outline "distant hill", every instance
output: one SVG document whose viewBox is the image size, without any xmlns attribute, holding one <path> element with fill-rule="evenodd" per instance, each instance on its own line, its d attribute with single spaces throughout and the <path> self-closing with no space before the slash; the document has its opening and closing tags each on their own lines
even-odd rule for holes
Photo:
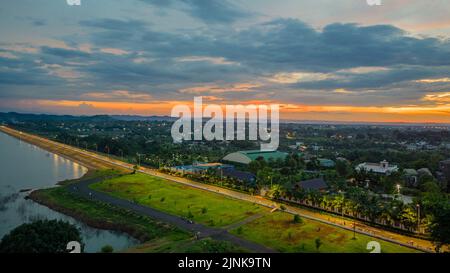
<svg viewBox="0 0 450 273">
<path fill-rule="evenodd" d="M 75 121 L 79 120 L 96 122 L 103 121 L 119 120 L 126 121 L 174 121 L 177 119 L 167 116 L 141 116 L 133 115 L 129 116 L 125 115 L 104 115 L 84 116 L 62 115 L 36 114 L 29 114 L 12 112 L 4 113 L 0 112 L 0 121 L 13 123 L 17 122 L 30 121 Z"/>
<path fill-rule="evenodd" d="M 35 114 L 25 114 L 13 112 L 3 113 L 0 112 L 0 121 L 14 122 L 27 121 L 46 121 L 44 120 L 53 121 L 72 121 L 81 120 L 102 121 L 106 121 L 113 119 L 109 116 L 105 115 L 87 116 L 83 116 L 61 115 Z"/>
<path fill-rule="evenodd" d="M 147 116 L 129 115 L 114 115 L 110 116 L 110 117 L 117 120 L 130 121 L 174 121 L 178 119 L 168 116 Z"/>
</svg>

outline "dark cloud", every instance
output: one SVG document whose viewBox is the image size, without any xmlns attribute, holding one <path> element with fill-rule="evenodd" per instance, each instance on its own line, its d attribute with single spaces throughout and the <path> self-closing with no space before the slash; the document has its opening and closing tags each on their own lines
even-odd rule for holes
<svg viewBox="0 0 450 273">
<path fill-rule="evenodd" d="M 398 95 L 403 87 L 406 93 L 411 86 L 407 84 L 415 80 L 430 77 L 444 77 L 450 75 L 450 44 L 448 40 L 412 37 L 400 29 L 389 25 L 361 26 L 354 24 L 333 24 L 318 30 L 298 20 L 292 19 L 280 19 L 252 26 L 242 30 L 229 29 L 225 32 L 216 29 L 164 32 L 155 30 L 153 26 L 138 20 L 93 19 L 79 23 L 88 35 L 82 41 L 89 41 L 93 47 L 90 53 L 75 49 L 56 48 L 45 46 L 36 54 L 20 55 L 18 59 L 0 58 L 0 83 L 13 85 L 21 82 L 29 84 L 41 84 L 67 83 L 67 79 L 61 79 L 42 68 L 43 64 L 61 65 L 85 76 L 81 79 L 72 79 L 72 83 L 86 83 L 77 88 L 76 92 L 86 92 L 90 90 L 116 90 L 120 88 L 131 90 L 146 90 L 157 98 L 164 97 L 168 99 L 182 98 L 177 90 L 188 87 L 211 83 L 257 82 L 269 78 L 278 73 L 300 72 L 329 74 L 336 76 L 324 79 L 304 81 L 292 84 L 281 84 L 271 83 L 256 89 L 261 94 L 273 98 L 273 92 L 282 92 L 285 97 L 305 90 L 329 92 L 339 88 L 357 91 L 376 90 L 396 88 Z M 389 69 L 364 73 L 342 72 L 356 67 L 384 67 Z M 106 54 L 101 48 L 113 48 L 125 50 L 129 53 L 122 55 Z M 234 99 L 247 98 L 255 93 L 223 94 Z M 70 46 L 77 49 L 77 44 L 71 40 Z M 35 64 L 33 60 L 41 60 L 42 64 Z M 412 95 L 417 96 L 421 94 L 418 90 Z M 378 97 L 386 101 L 387 95 Z M 162 4 L 158 5 L 173 5 L 173 3 Z M 420 89 L 414 85 L 414 90 Z"/>
<path fill-rule="evenodd" d="M 237 20 L 252 15 L 248 12 L 243 10 L 230 2 L 226 0 L 140 0 L 151 5 L 163 8 L 175 8 L 186 12 L 191 15 L 191 16 L 209 24 L 226 23 L 232 23 Z"/>
<path fill-rule="evenodd" d="M 113 31 L 123 31 L 128 32 L 132 31 L 141 30 L 146 27 L 148 23 L 142 21 L 136 20 L 125 20 L 111 19 L 105 18 L 107 19 L 87 20 L 81 21 L 80 24 L 82 26 L 108 30 Z"/>
<path fill-rule="evenodd" d="M 45 46 L 41 48 L 41 52 L 44 54 L 52 55 L 66 59 L 77 58 L 86 58 L 90 56 L 90 54 L 79 50 L 67 49 L 61 48 L 57 48 Z"/>
<path fill-rule="evenodd" d="M 20 55 L 19 58 L 4 58 L 0 57 L 0 85 L 30 85 L 34 86 L 45 85 L 43 86 L 62 84 L 63 82 L 59 79 L 53 77 L 49 75 L 49 71 L 40 64 L 36 62 L 32 56 L 26 55 Z M 0 91 L 4 89 L 0 88 Z"/>
</svg>

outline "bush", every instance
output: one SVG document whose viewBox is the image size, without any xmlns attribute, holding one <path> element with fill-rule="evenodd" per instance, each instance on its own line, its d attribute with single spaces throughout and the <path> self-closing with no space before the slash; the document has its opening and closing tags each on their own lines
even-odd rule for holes
<svg viewBox="0 0 450 273">
<path fill-rule="evenodd" d="M 109 245 L 106 245 L 102 247 L 101 250 L 102 253 L 112 253 L 114 251 L 113 247 Z"/>
<path fill-rule="evenodd" d="M 207 212 L 208 211 L 206 207 L 203 207 L 201 210 L 202 215 L 203 214 L 206 214 Z"/>
<path fill-rule="evenodd" d="M 162 197 L 160 200 L 160 202 L 164 202 L 165 201 L 165 197 Z"/>
<path fill-rule="evenodd" d="M 303 221 L 299 215 L 294 215 L 293 220 L 294 223 L 302 223 Z"/>
<path fill-rule="evenodd" d="M 323 244 L 320 238 L 316 238 L 315 240 L 315 244 L 317 251 L 318 251 L 322 244 Z"/>
<path fill-rule="evenodd" d="M 190 219 L 194 218 L 194 216 L 191 211 L 188 211 L 188 213 L 187 218 Z"/>
<path fill-rule="evenodd" d="M 243 231 L 242 227 L 239 227 L 236 231 L 238 235 L 241 235 Z"/>
</svg>

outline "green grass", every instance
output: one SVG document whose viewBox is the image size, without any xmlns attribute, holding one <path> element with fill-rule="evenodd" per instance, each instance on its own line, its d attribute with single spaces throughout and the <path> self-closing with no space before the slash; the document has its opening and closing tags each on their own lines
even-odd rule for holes
<svg viewBox="0 0 450 273">
<path fill-rule="evenodd" d="M 125 232 L 142 241 L 147 241 L 155 238 L 159 238 L 163 237 L 173 241 L 179 240 L 183 240 L 193 237 L 190 233 L 186 232 L 162 222 L 157 221 L 149 217 L 145 216 L 107 204 L 86 199 L 75 195 L 69 192 L 63 187 L 39 190 L 33 193 L 34 195 L 33 199 L 63 213 L 74 217 L 92 226 L 99 228 L 115 230 Z"/>
<path fill-rule="evenodd" d="M 158 238 L 132 248 L 131 248 L 125 252 L 132 253 L 241 253 L 248 252 L 248 250 L 242 248 L 234 245 L 230 242 L 214 240 L 210 238 L 206 238 L 199 240 L 195 240 L 191 239 L 175 241 L 164 238 Z"/>
<path fill-rule="evenodd" d="M 61 212 L 74 217 L 94 227 L 125 232 L 140 240 L 144 243 L 126 250 L 126 252 L 145 253 L 227 253 L 246 252 L 246 250 L 227 242 L 219 241 L 208 238 L 200 240 L 195 240 L 191 233 L 179 229 L 170 225 L 136 213 L 107 204 L 83 198 L 73 194 L 67 191 L 65 186 L 60 187 L 38 190 L 34 194 L 39 201 Z M 117 174 L 109 171 L 96 171 L 87 175 L 87 178 L 106 176 Z M 73 181 L 68 181 L 67 185 L 86 178 L 81 178 Z"/>
<path fill-rule="evenodd" d="M 197 189 L 177 183 L 153 176 L 142 174 L 133 174 L 107 180 L 91 185 L 92 189 L 105 192 L 117 197 L 134 201 L 140 204 L 147 206 L 175 215 L 184 217 L 209 226 L 225 226 L 235 222 L 240 221 L 256 213 L 268 210 L 260 206 L 221 195 Z"/>
<path fill-rule="evenodd" d="M 254 242 L 262 244 L 282 252 L 312 252 L 335 253 L 368 253 L 366 246 L 369 241 L 376 241 L 381 243 L 381 253 L 411 253 L 419 251 L 381 240 L 360 234 L 356 233 L 356 239 L 353 241 L 353 232 L 339 228 L 302 218 L 302 223 L 294 223 L 293 219 L 293 215 L 282 212 L 274 212 L 231 231 L 231 233 Z M 315 239 L 319 237 L 322 244 L 317 252 Z"/>
</svg>

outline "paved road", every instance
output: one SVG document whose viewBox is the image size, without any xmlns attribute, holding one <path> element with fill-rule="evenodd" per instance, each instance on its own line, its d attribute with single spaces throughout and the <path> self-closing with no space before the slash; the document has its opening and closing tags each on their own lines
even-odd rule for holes
<svg viewBox="0 0 450 273">
<path fill-rule="evenodd" d="M 165 213 L 161 211 L 123 199 L 117 198 L 108 194 L 93 190 L 88 185 L 99 182 L 103 178 L 94 178 L 92 179 L 87 179 L 69 186 L 68 190 L 73 193 L 84 197 L 90 199 L 106 203 L 133 211 L 140 214 L 148 216 L 154 219 L 162 221 L 173 225 L 185 230 L 198 234 L 200 238 L 210 237 L 217 240 L 224 240 L 229 241 L 237 245 L 248 249 L 253 252 L 264 253 L 271 253 L 276 252 L 269 248 L 237 237 L 229 233 L 227 228 L 224 229 L 208 227 L 197 223 L 190 222 L 184 218 Z"/>
<path fill-rule="evenodd" d="M 238 192 L 212 185 L 205 184 L 186 179 L 165 174 L 148 168 L 140 167 L 138 172 L 155 176 L 196 188 L 216 193 L 268 207 L 273 208 L 279 205 L 270 200 L 260 197 Z M 356 232 L 365 235 L 399 244 L 404 246 L 418 249 L 427 252 L 434 252 L 432 242 L 403 235 L 366 225 L 362 222 L 356 221 L 357 225 Z M 26 136 L 43 143 L 76 152 L 85 156 L 99 160 L 111 165 L 120 167 L 129 170 L 133 170 L 134 165 L 92 152 L 66 145 L 33 135 L 21 132 L 0 125 L 0 130 L 4 131 L 17 137 Z M 326 215 L 309 210 L 287 205 L 285 205 L 287 213 L 296 214 L 306 218 L 349 230 L 353 230 L 351 226 L 344 224 L 340 217 L 327 214 Z M 414 242 L 412 246 L 410 242 Z"/>
</svg>

